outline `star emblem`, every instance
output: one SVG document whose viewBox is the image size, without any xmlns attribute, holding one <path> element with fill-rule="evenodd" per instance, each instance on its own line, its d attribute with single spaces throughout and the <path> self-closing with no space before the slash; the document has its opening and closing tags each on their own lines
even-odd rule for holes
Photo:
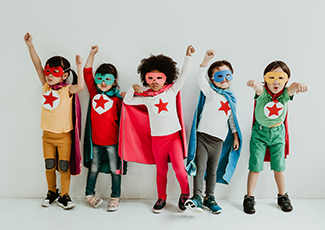
<svg viewBox="0 0 325 230">
<path fill-rule="evenodd" d="M 52 91 L 48 94 L 50 95 L 43 95 L 44 99 L 45 97 L 45 103 L 44 101 L 43 105 L 49 104 L 53 109 L 53 102 L 57 100 L 58 99 L 60 98 L 53 96 Z"/>
<path fill-rule="evenodd" d="M 280 116 L 279 111 L 283 109 L 284 108 L 278 108 L 275 103 L 272 107 L 265 107 L 269 110 L 269 114 L 268 117 L 272 116 L 273 115 L 279 116 L 279 114 Z"/>
<path fill-rule="evenodd" d="M 105 110 L 105 104 L 110 100 L 105 100 L 102 94 L 99 99 L 93 101 L 97 102 L 96 103 L 96 105 L 95 109 L 98 109 L 96 108 L 100 107 Z"/>
<path fill-rule="evenodd" d="M 162 111 L 167 111 L 168 113 L 167 106 L 169 102 L 162 103 L 164 102 L 160 99 L 159 100 L 159 104 L 154 104 L 157 108 L 158 106 L 158 114 Z"/>
<path fill-rule="evenodd" d="M 220 101 L 221 105 L 221 106 L 218 111 L 224 111 L 227 117 L 228 114 L 228 111 L 231 110 L 230 105 L 229 107 L 229 102 L 228 101 L 224 102 Z"/>
</svg>

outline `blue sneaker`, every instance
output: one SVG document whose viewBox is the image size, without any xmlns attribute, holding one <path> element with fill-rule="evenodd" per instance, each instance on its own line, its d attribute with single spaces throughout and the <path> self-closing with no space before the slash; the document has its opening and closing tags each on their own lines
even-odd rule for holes
<svg viewBox="0 0 325 230">
<path fill-rule="evenodd" d="M 220 214 L 222 212 L 222 208 L 219 206 L 215 200 L 214 196 L 207 196 L 209 197 L 205 197 L 204 200 L 203 207 L 208 210 L 212 212 L 214 214 Z"/>
<path fill-rule="evenodd" d="M 185 207 L 197 213 L 201 213 L 203 212 L 202 207 L 202 198 L 198 195 L 194 195 L 192 198 L 188 199 L 185 203 Z"/>
</svg>

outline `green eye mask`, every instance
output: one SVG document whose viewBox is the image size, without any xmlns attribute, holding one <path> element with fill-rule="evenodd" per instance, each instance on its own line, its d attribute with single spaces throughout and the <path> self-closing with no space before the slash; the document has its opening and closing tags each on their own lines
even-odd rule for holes
<svg viewBox="0 0 325 230">
<path fill-rule="evenodd" d="M 97 73 L 95 76 L 95 82 L 96 84 L 100 84 L 104 81 L 107 85 L 110 85 L 114 84 L 115 80 L 115 79 L 114 75 L 110 74 L 101 74 Z"/>
</svg>

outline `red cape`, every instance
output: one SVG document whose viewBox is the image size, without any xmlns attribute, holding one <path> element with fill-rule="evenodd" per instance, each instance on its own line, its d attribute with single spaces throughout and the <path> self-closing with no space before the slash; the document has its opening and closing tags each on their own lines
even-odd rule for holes
<svg viewBox="0 0 325 230">
<path fill-rule="evenodd" d="M 288 123 L 287 119 L 288 111 L 287 113 L 284 121 L 285 133 L 285 160 L 289 154 L 289 140 Z M 267 147 L 265 156 L 264 161 L 269 162 L 270 162 L 270 151 L 268 147 Z M 255 102 L 254 100 L 254 108 L 253 117 L 253 121 L 252 125 L 254 124 L 256 120 L 255 115 L 256 100 Z"/>
<path fill-rule="evenodd" d="M 151 137 L 149 117 L 146 105 L 139 105 L 133 106 L 123 103 L 121 111 L 121 117 L 119 135 L 119 155 L 122 160 L 146 164 L 155 164 L 155 162 L 151 148 Z M 181 126 L 180 135 L 182 141 L 183 149 L 183 157 L 185 158 L 187 155 L 185 128 L 183 118 L 181 102 L 180 93 L 178 93 L 176 97 L 176 102 L 177 110 L 179 121 Z"/>
</svg>

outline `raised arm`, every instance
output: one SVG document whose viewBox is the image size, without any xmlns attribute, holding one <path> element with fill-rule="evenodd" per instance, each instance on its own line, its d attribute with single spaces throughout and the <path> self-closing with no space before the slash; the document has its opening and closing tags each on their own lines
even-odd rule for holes
<svg viewBox="0 0 325 230">
<path fill-rule="evenodd" d="M 253 88 L 255 91 L 257 95 L 261 95 L 263 92 L 263 85 L 259 82 L 255 80 L 250 80 L 247 82 L 247 86 Z"/>
<path fill-rule="evenodd" d="M 205 77 L 206 71 L 206 69 L 210 61 L 215 55 L 215 51 L 213 50 L 207 50 L 205 54 L 204 58 L 201 64 L 200 65 L 199 71 L 197 77 L 198 83 L 200 90 L 204 93 L 202 94 L 207 95 L 208 91 L 210 90 L 210 86 L 209 83 Z"/>
<path fill-rule="evenodd" d="M 70 94 L 74 94 L 80 92 L 84 87 L 84 78 L 82 66 L 83 62 L 83 59 L 78 55 L 76 55 L 76 62 L 78 78 L 78 83 L 75 85 L 71 85 L 69 89 Z"/>
<path fill-rule="evenodd" d="M 299 83 L 295 82 L 293 83 L 288 87 L 287 92 L 289 96 L 295 95 L 294 94 L 294 93 L 305 92 L 308 90 L 306 85 L 302 83 Z"/>
<path fill-rule="evenodd" d="M 92 46 L 90 51 L 89 55 L 85 64 L 85 68 L 91 68 L 93 65 L 93 63 L 95 55 L 98 51 L 98 46 L 96 45 L 94 46 Z"/>
<path fill-rule="evenodd" d="M 44 73 L 42 64 L 40 59 L 34 47 L 33 42 L 32 43 L 33 38 L 30 33 L 26 33 L 26 34 L 24 37 L 25 42 L 28 48 L 30 56 L 35 68 L 42 85 L 43 85 L 47 82 L 46 81 Z"/>
</svg>

